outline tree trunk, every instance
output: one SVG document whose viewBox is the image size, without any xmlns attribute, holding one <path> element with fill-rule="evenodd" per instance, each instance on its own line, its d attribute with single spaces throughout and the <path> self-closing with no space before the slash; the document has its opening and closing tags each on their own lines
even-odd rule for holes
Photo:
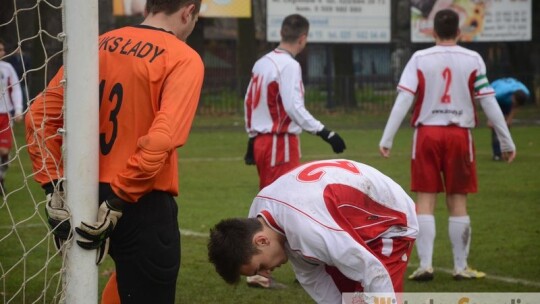
<svg viewBox="0 0 540 304">
<path fill-rule="evenodd" d="M 335 94 L 334 99 L 335 104 L 347 107 L 357 107 L 355 92 L 355 81 L 352 54 L 352 48 L 350 44 L 334 44 L 333 49 L 333 59 L 335 71 L 334 90 Z"/>
</svg>

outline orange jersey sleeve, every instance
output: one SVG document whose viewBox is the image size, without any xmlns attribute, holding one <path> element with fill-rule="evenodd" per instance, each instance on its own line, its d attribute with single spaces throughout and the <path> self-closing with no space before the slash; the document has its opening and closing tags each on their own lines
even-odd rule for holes
<svg viewBox="0 0 540 304">
<path fill-rule="evenodd" d="M 43 185 L 52 181 L 60 179 L 63 175 L 62 152 L 62 146 L 63 136 L 58 132 L 63 126 L 64 121 L 63 112 L 63 97 L 64 89 L 61 81 L 63 78 L 63 68 L 60 69 L 50 82 L 47 88 L 34 101 L 29 108 L 28 112 L 25 116 L 26 137 L 27 147 L 30 157 L 36 181 Z"/>
</svg>

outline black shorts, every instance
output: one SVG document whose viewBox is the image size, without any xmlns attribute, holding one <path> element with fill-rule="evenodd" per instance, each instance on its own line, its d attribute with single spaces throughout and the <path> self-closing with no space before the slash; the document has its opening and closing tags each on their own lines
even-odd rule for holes
<svg viewBox="0 0 540 304">
<path fill-rule="evenodd" d="M 129 205 L 123 210 L 123 214 L 112 234 L 109 253 L 115 262 L 116 266 L 118 289 L 122 303 L 175 303 L 176 282 L 180 266 L 180 236 L 178 224 L 178 207 L 172 195 L 161 191 L 153 191 L 140 198 L 137 203 Z"/>
</svg>

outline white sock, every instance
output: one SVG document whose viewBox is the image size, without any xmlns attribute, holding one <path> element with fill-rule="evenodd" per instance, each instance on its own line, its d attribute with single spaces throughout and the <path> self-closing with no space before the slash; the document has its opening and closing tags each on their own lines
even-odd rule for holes
<svg viewBox="0 0 540 304">
<path fill-rule="evenodd" d="M 450 216 L 449 219 L 449 235 L 452 246 L 454 261 L 454 267 L 456 271 L 464 270 L 467 266 L 467 261 L 470 245 L 471 235 L 470 216 L 464 216 L 454 217 Z"/>
<path fill-rule="evenodd" d="M 432 261 L 434 242 L 436 234 L 435 224 L 435 220 L 433 215 L 423 214 L 417 216 L 419 225 L 419 232 L 416 241 L 416 246 L 418 255 L 420 262 L 420 268 L 425 269 L 432 268 Z"/>
</svg>

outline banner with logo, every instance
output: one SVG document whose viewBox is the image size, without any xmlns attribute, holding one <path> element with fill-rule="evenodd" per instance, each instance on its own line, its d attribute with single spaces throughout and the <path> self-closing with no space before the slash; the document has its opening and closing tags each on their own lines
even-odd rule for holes
<svg viewBox="0 0 540 304">
<path fill-rule="evenodd" d="M 482 42 L 495 41 L 530 41 L 532 38 L 532 0 L 411 0 L 411 42 L 430 42 L 434 41 L 432 36 L 433 30 L 433 18 L 438 11 L 448 8 L 457 12 L 460 18 L 461 40 L 469 42 L 474 41 Z"/>
</svg>

